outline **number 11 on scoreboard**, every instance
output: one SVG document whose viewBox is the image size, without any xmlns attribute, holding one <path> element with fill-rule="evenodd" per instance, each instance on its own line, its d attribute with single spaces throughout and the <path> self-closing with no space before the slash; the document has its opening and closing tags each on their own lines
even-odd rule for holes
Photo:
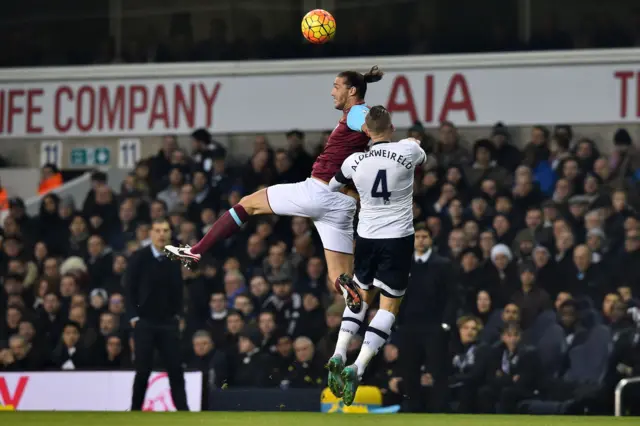
<svg viewBox="0 0 640 426">
<path fill-rule="evenodd" d="M 119 139 L 119 154 L 118 167 L 130 169 L 135 167 L 136 163 L 140 160 L 140 139 Z"/>
</svg>

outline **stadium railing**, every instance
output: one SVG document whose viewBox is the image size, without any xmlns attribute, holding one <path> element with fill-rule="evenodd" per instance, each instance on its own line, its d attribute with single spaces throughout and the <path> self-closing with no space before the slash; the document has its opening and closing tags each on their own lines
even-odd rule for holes
<svg viewBox="0 0 640 426">
<path fill-rule="evenodd" d="M 628 385 L 633 384 L 640 383 L 640 376 L 630 378 L 626 378 L 619 381 L 615 389 L 614 395 L 615 399 L 615 408 L 614 412 L 616 417 L 622 416 L 623 408 L 622 403 L 622 399 L 623 393 L 625 389 Z"/>
<path fill-rule="evenodd" d="M 56 194 L 61 198 L 72 197 L 74 201 L 76 209 L 81 209 L 84 201 L 91 188 L 91 173 L 87 172 L 79 177 L 70 181 L 66 182 L 61 186 L 51 191 Z M 126 169 L 112 168 L 103 171 L 107 173 L 109 185 L 118 193 L 122 182 L 130 170 Z M 26 213 L 30 216 L 38 216 L 41 202 L 45 194 L 43 195 L 36 195 L 26 199 L 25 202 Z M 4 220 L 8 214 L 7 210 L 0 212 L 0 224 L 4 223 Z"/>
</svg>

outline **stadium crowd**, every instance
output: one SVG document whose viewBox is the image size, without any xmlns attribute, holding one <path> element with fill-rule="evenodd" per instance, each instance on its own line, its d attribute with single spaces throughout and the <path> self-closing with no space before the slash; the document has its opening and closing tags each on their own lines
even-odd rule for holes
<svg viewBox="0 0 640 426">
<path fill-rule="evenodd" d="M 499 122 L 488 137 L 469 145 L 450 121 L 440 125 L 437 138 L 430 138 L 418 122 L 408 132 L 420 140 L 430 160 L 415 178 L 414 214 L 417 237 L 411 281 L 395 331 L 364 378 L 364 383 L 380 387 L 386 404 L 401 404 L 406 411 L 501 412 L 611 412 L 613 388 L 621 378 L 640 375 L 640 223 L 638 189 L 640 155 L 626 129 L 617 130 L 611 155 L 602 155 L 592 140 L 573 137 L 571 126 L 535 127 L 523 150 L 511 144 L 508 128 Z M 235 163 L 205 129 L 192 133 L 190 153 L 178 147 L 175 136 L 166 136 L 157 155 L 139 162 L 118 189 L 110 187 L 106 174 L 96 171 L 83 206 L 51 193 L 44 196 L 38 216 L 28 217 L 22 199 L 12 197 L 2 231 L 0 313 L 0 371 L 126 369 L 132 366 L 133 345 L 123 278 L 130 253 L 150 243 L 150 222 L 157 218 L 168 217 L 177 243 L 193 244 L 207 231 L 218 215 L 242 197 L 266 185 L 299 181 L 307 177 L 323 141 L 310 153 L 303 131 L 292 130 L 287 134 L 288 148 L 273 150 L 265 136 L 256 136 L 253 153 L 247 164 Z M 308 218 L 253 217 L 242 232 L 207 253 L 196 270 L 183 269 L 185 304 L 181 320 L 183 363 L 189 368 L 203 370 L 208 391 L 230 387 L 310 388 L 327 386 L 324 364 L 333 352 L 345 303 L 327 283 L 322 247 Z M 362 339 L 354 339 L 348 356 L 356 355 Z M 630 386 L 629 401 L 640 393 Z M 637 414 L 639 405 L 626 405 Z"/>
</svg>

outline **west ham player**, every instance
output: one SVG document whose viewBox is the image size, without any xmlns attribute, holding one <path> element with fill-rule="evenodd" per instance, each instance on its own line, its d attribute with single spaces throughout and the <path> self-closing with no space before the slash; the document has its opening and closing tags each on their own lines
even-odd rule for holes
<svg viewBox="0 0 640 426">
<path fill-rule="evenodd" d="M 353 71 L 340 72 L 335 79 L 331 93 L 336 109 L 343 111 L 342 117 L 331 134 L 323 151 L 315 161 L 310 179 L 293 184 L 275 185 L 246 196 L 219 218 L 205 236 L 193 247 L 166 246 L 165 251 L 171 259 L 178 260 L 189 267 L 200 260 L 201 255 L 219 241 L 227 238 L 237 232 L 250 216 L 268 214 L 308 217 L 312 218 L 323 243 L 328 270 L 328 277 L 338 290 L 344 294 L 348 306 L 357 311 L 361 306 L 361 299 L 356 287 L 349 277 L 353 270 L 353 223 L 356 207 L 356 199 L 343 193 L 331 191 L 327 185 L 349 155 L 364 150 L 369 142 L 369 137 L 364 131 L 364 122 L 369 108 L 364 103 L 368 83 L 378 82 L 384 74 L 375 66 L 366 75 Z"/>
<path fill-rule="evenodd" d="M 407 139 L 392 143 L 393 128 L 389 112 L 382 106 L 373 106 L 365 118 L 366 129 L 373 143 L 369 151 L 350 155 L 328 186 L 336 191 L 352 179 L 360 196 L 360 208 L 355 250 L 355 271 L 354 280 L 358 285 L 363 300 L 360 312 L 353 312 L 347 308 L 344 313 L 334 356 L 329 361 L 329 386 L 336 396 L 342 395 L 344 404 L 350 406 L 353 402 L 360 378 L 371 359 L 387 340 L 407 287 L 414 247 L 413 206 L 413 189 L 415 168 L 426 162 L 426 155 L 415 139 Z M 354 365 L 343 367 L 351 337 L 357 333 L 365 318 L 367 308 L 373 299 L 380 292 L 380 308 L 367 328 L 361 350 Z"/>
</svg>

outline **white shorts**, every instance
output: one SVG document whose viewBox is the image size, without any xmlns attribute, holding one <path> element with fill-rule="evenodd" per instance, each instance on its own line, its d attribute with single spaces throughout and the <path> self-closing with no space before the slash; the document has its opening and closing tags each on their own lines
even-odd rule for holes
<svg viewBox="0 0 640 426">
<path fill-rule="evenodd" d="M 271 209 L 276 215 L 308 217 L 312 219 L 321 239 L 325 249 L 348 254 L 353 254 L 353 222 L 357 203 L 355 199 L 343 193 L 331 191 L 327 185 L 312 178 L 308 178 L 304 181 L 292 184 L 285 184 L 275 185 L 267 188 L 267 197 Z"/>
</svg>

